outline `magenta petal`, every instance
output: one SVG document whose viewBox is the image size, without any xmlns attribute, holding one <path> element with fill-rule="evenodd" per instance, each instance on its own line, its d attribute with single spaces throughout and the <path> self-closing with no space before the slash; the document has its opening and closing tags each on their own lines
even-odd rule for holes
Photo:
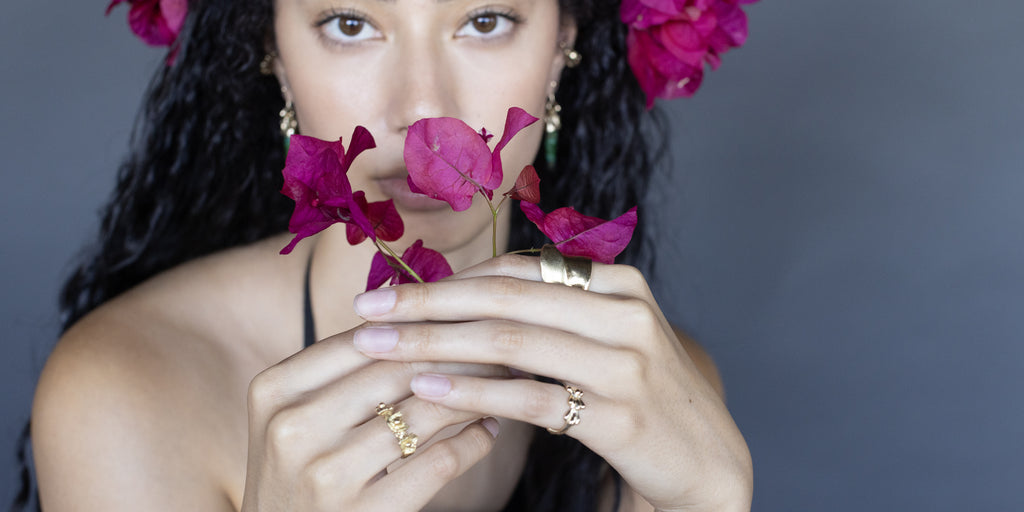
<svg viewBox="0 0 1024 512">
<path fill-rule="evenodd" d="M 161 14 L 158 0 L 145 0 L 133 4 L 128 14 L 129 26 L 138 37 L 151 46 L 168 46 L 173 42 L 177 34 L 171 30 L 166 21 Z"/>
<path fill-rule="evenodd" d="M 330 142 L 300 135 L 293 135 L 283 171 L 284 184 L 281 192 L 295 201 L 295 209 L 289 222 L 289 230 L 298 235 L 285 250 L 289 251 L 302 238 L 319 232 L 334 223 L 341 222 L 354 226 L 356 230 L 346 229 L 349 240 L 359 242 L 366 237 L 375 238 L 374 229 L 366 214 L 365 199 L 363 192 L 353 193 L 346 173 L 355 156 L 373 145 L 372 139 L 361 127 L 357 127 L 353 136 L 354 143 L 347 156 L 341 140 Z"/>
<path fill-rule="evenodd" d="M 540 230 L 551 239 L 564 255 L 586 257 L 598 262 L 610 264 L 614 262 L 614 258 L 625 249 L 631 238 L 637 223 L 636 207 L 632 208 L 622 215 L 610 221 L 584 215 L 569 207 L 560 208 L 548 214 L 544 213 L 539 206 L 521 201 L 520 207 L 530 221 L 537 225 Z"/>
<path fill-rule="evenodd" d="M 176 38 L 178 33 L 179 34 L 187 14 L 187 0 L 160 0 L 160 9 L 163 17 L 166 21 L 167 25 Z"/>
<path fill-rule="evenodd" d="M 388 262 L 385 255 L 380 252 L 376 252 L 372 260 L 370 270 L 368 274 L 366 290 L 369 291 L 380 287 L 388 280 L 395 276 L 395 270 Z"/>
<path fill-rule="evenodd" d="M 647 109 L 649 110 L 653 107 L 655 98 L 659 96 L 666 86 L 667 78 L 657 71 L 656 67 L 650 63 L 651 47 L 657 44 L 648 31 L 630 28 L 627 36 L 628 62 L 641 88 L 645 92 Z"/>
<path fill-rule="evenodd" d="M 317 177 L 323 174 L 325 167 L 335 167 L 338 156 L 332 143 L 312 137 L 296 134 L 290 137 L 289 147 L 286 159 L 284 172 L 285 178 L 292 177 L 310 186 L 316 181 Z"/>
<path fill-rule="evenodd" d="M 442 117 L 422 119 L 410 126 L 405 140 L 404 157 L 409 174 L 410 187 L 430 197 L 448 202 L 454 211 L 462 211 L 471 207 L 473 195 L 478 191 L 491 194 L 495 186 L 485 187 L 494 182 L 490 151 L 477 132 L 460 120 Z M 501 182 L 499 169 L 497 183 Z"/>
<path fill-rule="evenodd" d="M 691 24 L 684 22 L 670 22 L 652 30 L 653 34 L 669 53 L 689 66 L 696 67 L 702 66 L 707 50 L 707 46 L 702 37 Z M 667 56 L 663 58 L 672 58 Z"/>
<path fill-rule="evenodd" d="M 129 0 L 112 0 L 108 6 L 105 12 L 105 15 L 109 15 L 115 7 L 121 3 L 128 1 Z"/>
<path fill-rule="evenodd" d="M 504 130 L 501 138 L 492 152 L 491 161 L 492 172 L 490 181 L 484 184 L 484 188 L 492 191 L 501 185 L 503 178 L 502 162 L 500 156 L 501 151 L 519 131 L 539 120 L 519 107 L 510 107 L 507 112 Z"/>
<path fill-rule="evenodd" d="M 407 183 L 409 187 L 411 192 L 419 194 L 423 194 L 426 195 L 426 194 L 423 190 L 419 189 L 413 181 L 411 176 L 407 176 Z"/>
<path fill-rule="evenodd" d="M 356 245 L 360 243 L 369 236 L 373 235 L 374 231 L 372 229 L 368 232 L 363 230 L 362 227 L 355 223 L 346 223 L 346 236 L 347 240 L 350 245 Z M 372 228 L 373 221 L 369 219 L 369 206 L 365 198 L 365 193 L 362 191 L 356 191 L 352 196 L 354 206 L 364 213 L 370 222 Z"/>
<path fill-rule="evenodd" d="M 402 260 L 426 282 L 438 281 L 453 274 L 451 267 L 442 254 L 434 250 L 423 247 L 423 240 L 417 240 L 402 254 Z M 413 278 L 401 270 L 397 275 L 399 284 L 417 282 Z"/>
<path fill-rule="evenodd" d="M 399 239 L 404 233 L 404 225 L 400 215 L 395 206 L 393 200 L 388 200 L 369 203 L 366 210 L 367 216 L 373 227 L 373 231 L 377 238 L 386 241 L 394 241 Z"/>
<path fill-rule="evenodd" d="M 532 203 L 538 203 L 540 199 L 540 194 L 539 183 L 540 179 L 533 165 L 526 165 L 518 176 L 512 189 L 504 194 L 516 200 L 526 201 Z"/>
<path fill-rule="evenodd" d="M 356 126 L 350 139 L 348 149 L 343 155 L 344 169 L 346 173 L 353 160 L 361 153 L 366 150 L 371 149 L 376 147 L 374 139 L 368 130 L 362 126 Z"/>
</svg>

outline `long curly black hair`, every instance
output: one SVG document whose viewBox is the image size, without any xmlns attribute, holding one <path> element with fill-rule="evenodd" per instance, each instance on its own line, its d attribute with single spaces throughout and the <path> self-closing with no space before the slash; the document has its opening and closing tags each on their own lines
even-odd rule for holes
<svg viewBox="0 0 1024 512">
<path fill-rule="evenodd" d="M 273 0 L 191 0 L 173 64 L 160 69 L 152 81 L 133 133 L 130 154 L 119 169 L 116 188 L 104 210 L 97 242 L 86 248 L 61 293 L 62 328 L 66 329 L 101 304 L 162 271 L 201 256 L 284 232 L 293 204 L 280 193 L 284 155 L 277 120 L 283 101 L 276 78 L 259 73 L 274 18 Z M 557 93 L 562 122 L 557 151 L 557 169 L 549 168 L 540 150 L 535 162 L 544 189 L 542 206 L 546 211 L 569 204 L 585 214 L 606 218 L 617 216 L 633 205 L 643 205 L 651 177 L 665 148 L 664 120 L 645 109 L 644 95 L 628 67 L 626 56 L 626 27 L 619 19 L 618 0 L 559 0 L 562 14 L 574 18 L 578 31 L 575 47 L 583 57 L 579 67 L 564 70 Z M 606 462 L 572 438 L 539 433 L 533 442 L 524 473 L 507 510 L 588 511 L 596 509 L 600 480 L 608 475 Z M 619 259 L 649 272 L 653 266 L 649 223 L 640 221 L 632 242 Z M 514 248 L 539 247 L 545 242 L 543 235 L 520 215 L 513 215 L 510 246 Z M 28 430 L 26 426 L 19 451 L 23 482 L 13 510 L 30 507 L 34 495 L 27 454 Z"/>
</svg>

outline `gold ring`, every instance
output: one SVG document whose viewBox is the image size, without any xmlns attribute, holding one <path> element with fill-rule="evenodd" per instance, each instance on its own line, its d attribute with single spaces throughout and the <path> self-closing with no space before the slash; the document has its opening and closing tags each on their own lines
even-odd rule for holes
<svg viewBox="0 0 1024 512">
<path fill-rule="evenodd" d="M 581 257 L 567 257 L 562 255 L 554 245 L 548 244 L 542 247 L 540 255 L 541 276 L 543 281 L 547 283 L 557 283 L 585 290 L 589 289 L 592 274 L 593 262 L 589 259 Z"/>
<path fill-rule="evenodd" d="M 396 412 L 393 405 L 382 402 L 380 402 L 376 408 L 376 414 L 384 418 L 388 427 L 398 440 L 403 459 L 411 455 L 416 451 L 418 443 L 418 437 L 414 434 L 408 431 L 408 426 L 404 421 L 401 412 Z"/>
<path fill-rule="evenodd" d="M 582 390 L 576 388 L 565 384 L 564 386 L 569 395 L 568 400 L 569 409 L 563 417 L 565 423 L 561 428 L 557 429 L 547 428 L 547 431 L 552 434 L 559 435 L 564 434 L 570 427 L 580 423 L 580 411 L 586 407 L 582 399 L 583 394 Z"/>
</svg>

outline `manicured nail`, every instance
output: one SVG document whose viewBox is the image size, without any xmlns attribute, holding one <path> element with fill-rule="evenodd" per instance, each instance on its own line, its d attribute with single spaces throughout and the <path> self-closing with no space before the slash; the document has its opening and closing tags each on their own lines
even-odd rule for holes
<svg viewBox="0 0 1024 512">
<path fill-rule="evenodd" d="M 391 351 L 396 346 L 399 336 L 396 330 L 388 326 L 369 326 L 358 330 L 354 333 L 353 342 L 357 349 L 363 352 L 378 353 Z"/>
<path fill-rule="evenodd" d="M 356 296 L 354 300 L 354 308 L 357 314 L 363 317 L 379 316 L 389 312 L 393 309 L 396 301 L 396 292 L 391 289 L 377 289 Z"/>
<path fill-rule="evenodd" d="M 451 389 L 451 383 L 449 379 L 444 376 L 435 374 L 419 374 L 412 379 L 410 385 L 412 391 L 417 395 L 425 397 L 438 398 L 446 396 Z"/>
<path fill-rule="evenodd" d="M 499 424 L 495 418 L 491 417 L 487 417 L 482 420 L 481 423 L 484 428 L 488 430 L 492 437 L 497 437 L 500 430 Z"/>
</svg>

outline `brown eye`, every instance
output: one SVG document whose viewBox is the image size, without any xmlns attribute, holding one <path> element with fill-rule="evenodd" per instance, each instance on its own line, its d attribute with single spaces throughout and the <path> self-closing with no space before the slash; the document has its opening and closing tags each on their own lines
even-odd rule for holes
<svg viewBox="0 0 1024 512">
<path fill-rule="evenodd" d="M 339 29 L 343 35 L 352 37 L 358 35 L 363 29 L 365 24 L 364 20 L 352 18 L 339 19 Z"/>
<path fill-rule="evenodd" d="M 482 15 L 474 18 L 472 21 L 473 28 L 480 33 L 490 33 L 495 29 L 498 23 L 498 18 L 494 15 Z"/>
</svg>

